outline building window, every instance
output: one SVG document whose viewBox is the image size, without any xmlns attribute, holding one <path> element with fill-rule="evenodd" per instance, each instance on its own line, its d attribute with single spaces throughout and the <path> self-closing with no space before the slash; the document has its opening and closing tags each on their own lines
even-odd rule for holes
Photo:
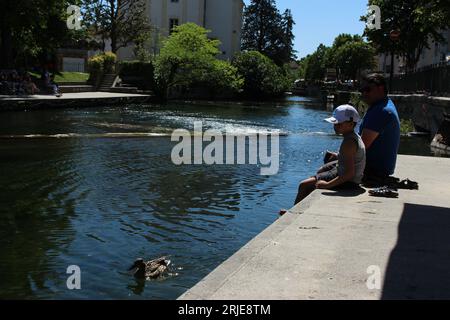
<svg viewBox="0 0 450 320">
<path fill-rule="evenodd" d="M 172 33 L 174 27 L 178 26 L 179 24 L 179 19 L 175 18 L 171 18 L 170 20 L 169 18 L 169 32 Z"/>
<path fill-rule="evenodd" d="M 171 0 L 172 3 L 178 3 L 180 1 L 178 0 Z"/>
</svg>

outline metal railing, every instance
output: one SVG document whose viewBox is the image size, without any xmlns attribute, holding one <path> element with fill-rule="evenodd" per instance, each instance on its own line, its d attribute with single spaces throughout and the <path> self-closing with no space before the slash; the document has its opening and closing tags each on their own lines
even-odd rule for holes
<svg viewBox="0 0 450 320">
<path fill-rule="evenodd" d="M 444 63 L 423 68 L 415 72 L 394 77 L 392 83 L 391 93 L 425 93 L 436 96 L 450 96 L 450 63 Z"/>
</svg>

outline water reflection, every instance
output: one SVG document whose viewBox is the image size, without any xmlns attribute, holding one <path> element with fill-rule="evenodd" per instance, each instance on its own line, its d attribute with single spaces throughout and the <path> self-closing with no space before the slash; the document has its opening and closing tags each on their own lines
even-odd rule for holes
<svg viewBox="0 0 450 320">
<path fill-rule="evenodd" d="M 84 198 L 86 194 L 81 187 L 79 177 L 73 169 L 72 164 L 74 140 L 56 144 L 2 143 L 0 147 L 0 160 L 2 169 L 0 189 L 0 245 L 2 249 L 0 253 L 0 280 L 1 286 L 0 297 L 5 298 L 25 298 L 32 297 L 35 292 L 41 292 L 41 296 L 52 296 L 52 287 L 60 285 L 58 273 L 65 273 L 65 268 L 58 260 L 58 256 L 62 254 L 76 235 L 70 224 L 76 213 L 76 201 Z"/>
</svg>

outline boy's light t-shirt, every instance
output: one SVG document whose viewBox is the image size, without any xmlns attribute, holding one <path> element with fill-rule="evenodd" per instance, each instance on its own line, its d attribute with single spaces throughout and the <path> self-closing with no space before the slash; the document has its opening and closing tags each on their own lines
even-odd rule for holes
<svg viewBox="0 0 450 320">
<path fill-rule="evenodd" d="M 342 150 L 344 143 L 349 140 L 354 141 L 357 147 L 356 153 L 354 158 L 355 164 L 354 162 L 355 174 L 351 181 L 352 182 L 357 184 L 361 183 L 363 178 L 366 160 L 365 146 L 360 136 L 354 132 L 345 135 L 340 148 L 338 155 L 338 159 L 337 168 L 339 176 L 343 176 L 346 170 L 345 167 L 345 161 Z"/>
</svg>

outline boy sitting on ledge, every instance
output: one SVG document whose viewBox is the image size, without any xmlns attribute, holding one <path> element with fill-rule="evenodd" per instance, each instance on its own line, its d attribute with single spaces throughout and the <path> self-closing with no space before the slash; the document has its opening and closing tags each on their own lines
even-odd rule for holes
<svg viewBox="0 0 450 320">
<path fill-rule="evenodd" d="M 319 170 L 316 175 L 301 182 L 295 204 L 297 204 L 306 198 L 312 192 L 317 188 L 322 189 L 351 188 L 358 187 L 362 180 L 364 172 L 366 156 L 364 144 L 360 136 L 355 132 L 355 128 L 360 119 L 360 117 L 356 109 L 349 105 L 342 105 L 335 110 L 332 117 L 324 120 L 334 125 L 334 129 L 336 133 L 343 136 L 343 140 L 336 161 L 328 163 Z"/>
</svg>

